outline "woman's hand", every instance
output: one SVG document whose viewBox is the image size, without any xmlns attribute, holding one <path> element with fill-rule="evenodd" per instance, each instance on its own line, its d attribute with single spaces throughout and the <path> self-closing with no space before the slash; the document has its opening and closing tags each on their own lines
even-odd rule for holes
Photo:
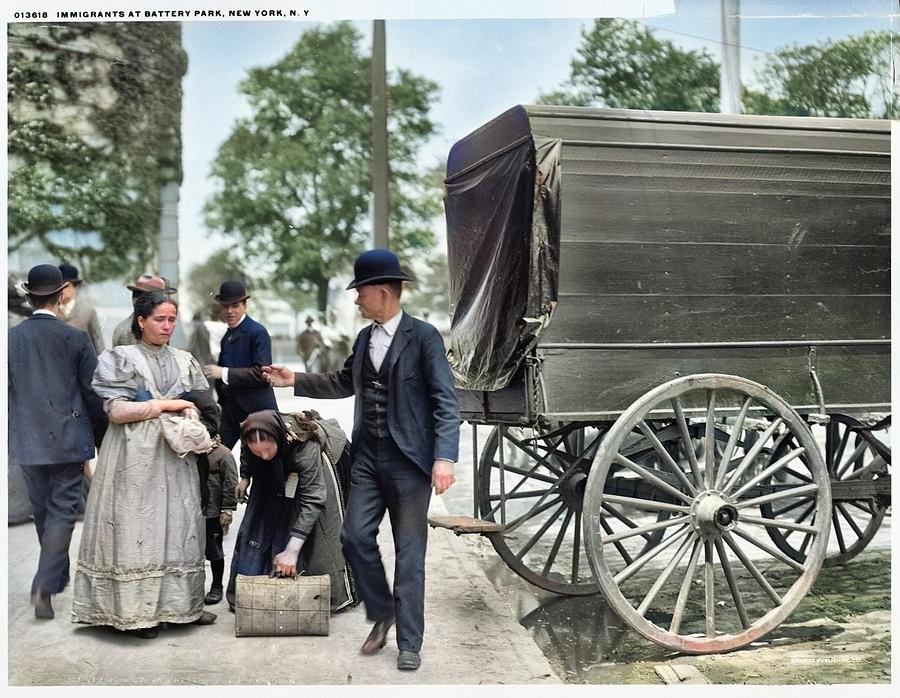
<svg viewBox="0 0 900 698">
<path fill-rule="evenodd" d="M 290 576 L 292 577 L 297 575 L 297 563 L 299 555 L 299 551 L 295 552 L 285 549 L 273 558 L 273 574 L 276 576 Z"/>
<path fill-rule="evenodd" d="M 181 399 L 171 399 L 169 400 L 152 400 L 149 402 L 156 404 L 159 408 L 161 412 L 177 412 L 194 407 L 193 403 L 189 401 Z"/>
<path fill-rule="evenodd" d="M 244 503 L 246 500 L 246 492 L 250 484 L 250 479 L 246 478 L 241 478 L 234 490 L 234 495 L 237 503 Z"/>
</svg>

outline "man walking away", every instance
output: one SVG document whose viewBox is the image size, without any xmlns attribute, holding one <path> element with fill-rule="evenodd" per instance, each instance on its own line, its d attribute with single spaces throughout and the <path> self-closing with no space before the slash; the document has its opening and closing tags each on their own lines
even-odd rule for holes
<svg viewBox="0 0 900 698">
<path fill-rule="evenodd" d="M 10 330 L 8 335 L 9 423 L 9 443 L 10 461 L 22 467 L 41 550 L 37 571 L 32 582 L 31 597 L 37 619 L 54 618 L 51 596 L 62 592 L 69 580 L 69 546 L 82 489 L 83 463 L 94 456 L 94 440 L 91 422 L 101 420 L 102 403 L 91 388 L 91 379 L 98 360 L 87 333 L 68 326 L 58 318 L 61 291 L 65 284 L 58 266 L 42 264 L 32 268 L 24 285 L 34 312 L 30 318 Z"/>
</svg>

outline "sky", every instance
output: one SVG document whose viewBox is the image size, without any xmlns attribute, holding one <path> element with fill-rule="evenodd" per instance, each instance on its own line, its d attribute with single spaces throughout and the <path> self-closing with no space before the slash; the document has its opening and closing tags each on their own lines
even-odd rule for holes
<svg viewBox="0 0 900 698">
<path fill-rule="evenodd" d="M 669 39 L 687 49 L 703 49 L 720 59 L 721 0 L 576 0 L 554 3 L 536 0 L 468 0 L 421 2 L 414 0 L 273 0 L 263 3 L 247 0 L 31 0 L 15 0 L 0 13 L 9 22 L 17 11 L 46 12 L 48 20 L 56 18 L 60 9 L 87 11 L 109 9 L 145 12 L 149 9 L 190 8 L 189 13 L 215 8 L 223 12 L 222 20 L 192 19 L 183 22 L 182 41 L 190 62 L 183 84 L 182 132 L 184 177 L 180 193 L 179 216 L 181 277 L 215 251 L 231 243 L 205 227 L 201 209 L 214 188 L 209 173 L 218 148 L 229 135 L 237 119 L 248 114 L 248 108 L 237 87 L 252 67 L 271 65 L 285 55 L 309 27 L 338 19 L 353 20 L 369 51 L 373 16 L 386 17 L 387 69 L 406 68 L 431 79 L 440 85 L 440 96 L 431 113 L 439 131 L 422 152 L 423 167 L 443 161 L 454 142 L 514 105 L 533 103 L 540 93 L 557 88 L 566 78 L 583 29 L 600 7 L 610 16 L 632 16 L 650 26 L 660 38 Z M 753 70 L 770 51 L 794 43 L 811 43 L 890 27 L 897 0 L 741 0 L 742 81 L 751 85 Z M 227 20 L 227 9 L 264 7 L 310 11 L 306 19 L 276 19 L 268 21 Z"/>
<path fill-rule="evenodd" d="M 421 154 L 423 166 L 442 161 L 454 142 L 512 106 L 534 102 L 538 95 L 559 86 L 566 79 L 583 27 L 592 23 L 590 18 L 470 18 L 459 19 L 387 19 L 386 26 L 387 69 L 406 68 L 438 82 L 441 94 L 431 113 L 440 130 Z M 251 67 L 271 65 L 285 55 L 313 22 L 284 21 L 248 22 L 189 21 L 183 24 L 183 42 L 190 63 L 183 85 L 184 180 L 180 197 L 181 274 L 229 242 L 205 229 L 201 207 L 214 189 L 208 175 L 219 145 L 228 137 L 236 120 L 250 112 L 236 88 Z M 751 83 L 754 70 L 770 51 L 794 43 L 811 43 L 891 27 L 892 0 L 817 2 L 745 0 L 741 3 L 742 81 Z M 705 49 L 719 60 L 721 31 L 720 0 L 629 3 L 665 13 L 641 19 L 660 36 L 689 49 Z M 371 44 L 371 20 L 355 21 L 367 51 Z M 459 14 L 475 12 L 471 3 L 457 3 Z M 588 3 L 568 3 L 567 13 L 584 8 Z M 530 3 L 518 3 L 524 15 Z"/>
</svg>

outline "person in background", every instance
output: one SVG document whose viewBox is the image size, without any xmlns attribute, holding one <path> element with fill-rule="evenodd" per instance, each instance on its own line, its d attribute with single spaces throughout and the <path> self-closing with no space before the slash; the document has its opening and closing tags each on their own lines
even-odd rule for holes
<svg viewBox="0 0 900 698">
<path fill-rule="evenodd" d="M 223 318 L 228 328 L 223 337 L 217 365 L 207 364 L 203 370 L 207 377 L 215 380 L 215 387 L 221 409 L 219 432 L 222 444 L 231 450 L 240 438 L 240 425 L 250 413 L 267 409 L 277 409 L 274 391 L 262 375 L 261 368 L 272 363 L 271 339 L 265 327 L 247 315 L 247 301 L 250 297 L 243 283 L 235 280 L 222 282 L 219 293 L 214 297 L 221 309 Z"/>
<path fill-rule="evenodd" d="M 61 292 L 66 284 L 58 267 L 41 263 L 30 270 L 24 287 L 34 312 L 30 318 L 8 331 L 9 462 L 21 467 L 31 505 L 41 553 L 31 589 L 31 600 L 36 618 L 49 619 L 54 618 L 51 597 L 65 590 L 69 580 L 69 547 L 83 485 L 83 465 L 96 453 L 91 419 L 100 419 L 102 403 L 91 387 L 91 378 L 98 361 L 87 333 L 67 326 L 58 317 Z"/>
<path fill-rule="evenodd" d="M 105 348 L 97 313 L 95 308 L 85 296 L 80 293 L 80 288 L 83 282 L 79 277 L 78 269 L 74 265 L 67 263 L 63 263 L 58 266 L 67 285 L 63 289 L 60 307 L 62 319 L 71 327 L 87 332 L 95 349 L 96 354 L 100 354 Z"/>
<path fill-rule="evenodd" d="M 237 472 L 234 457 L 229 449 L 220 444 L 208 455 L 208 476 L 207 480 L 208 500 L 204 509 L 204 515 L 206 519 L 206 545 L 205 552 L 206 560 L 210 562 L 212 577 L 210 588 L 204 599 L 204 604 L 211 605 L 219 603 L 223 597 L 223 582 L 225 562 L 223 539 L 231 523 L 236 506 L 235 489 L 237 485 Z"/>
<path fill-rule="evenodd" d="M 357 289 L 356 303 L 363 317 L 374 321 L 360 332 L 342 369 L 331 373 L 295 373 L 285 367 L 266 367 L 262 372 L 275 387 L 293 386 L 295 395 L 329 399 L 356 396 L 347 514 L 342 531 L 343 552 L 355 575 L 368 619 L 375 623 L 360 652 L 371 655 L 384 647 L 389 630 L 396 620 L 399 670 L 418 670 L 424 630 L 424 588 L 428 506 L 432 487 L 438 496 L 452 485 L 459 440 L 459 409 L 454 383 L 442 340 L 436 328 L 401 311 L 402 281 L 410 279 L 401 270 L 398 258 L 388 250 L 375 249 L 361 254 L 354 263 L 354 278 L 347 289 Z M 389 513 L 396 552 L 393 591 L 388 584 L 377 541 L 378 528 L 385 512 Z"/>
<path fill-rule="evenodd" d="M 202 319 L 202 313 L 198 311 L 194 313 L 190 326 L 189 339 L 189 350 L 201 366 L 205 366 L 214 362 L 214 360 L 210 345 L 210 334 L 208 329 Z"/>
<path fill-rule="evenodd" d="M 178 290 L 169 286 L 165 278 L 154 274 L 146 273 L 138 277 L 133 284 L 129 284 L 125 287 L 132 292 L 132 305 L 143 294 L 151 292 L 161 292 L 170 297 Z M 132 329 L 134 318 L 133 313 L 117 325 L 113 332 L 112 347 L 132 344 L 136 342 Z"/>
<path fill-rule="evenodd" d="M 321 351 L 323 341 L 321 333 L 313 327 L 315 321 L 312 316 L 307 316 L 306 321 L 306 328 L 296 336 L 296 351 L 304 364 L 305 370 L 310 371 L 316 370 L 313 360 L 313 357 Z"/>
</svg>

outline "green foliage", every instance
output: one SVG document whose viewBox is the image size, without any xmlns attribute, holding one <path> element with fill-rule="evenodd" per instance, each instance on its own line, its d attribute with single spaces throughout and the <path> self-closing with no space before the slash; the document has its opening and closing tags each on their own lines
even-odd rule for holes
<svg viewBox="0 0 900 698">
<path fill-rule="evenodd" d="M 818 45 L 794 46 L 781 49 L 767 59 L 759 75 L 763 92 L 747 90 L 744 96 L 745 113 L 857 118 L 892 118 L 900 105 L 892 80 L 896 46 L 896 35 L 883 31 L 870 32 L 836 41 L 828 41 Z"/>
<path fill-rule="evenodd" d="M 369 235 L 368 216 L 371 187 L 371 59 L 359 49 L 360 34 L 347 22 L 306 31 L 288 55 L 271 66 L 252 69 L 239 87 L 250 103 L 252 115 L 239 121 L 218 154 L 211 170 L 219 188 L 205 205 L 207 223 L 240 241 L 249 263 L 283 292 L 300 291 L 315 294 L 318 310 L 326 311 L 329 279 L 351 270 L 353 259 L 366 247 Z M 418 250 L 435 245 L 430 220 L 440 212 L 440 189 L 418 168 L 418 151 L 436 129 L 428 114 L 438 88 L 433 82 L 401 69 L 389 79 L 390 234 L 392 247 L 405 261 Z"/>
<path fill-rule="evenodd" d="M 180 44 L 180 26 L 173 23 L 69 23 L 56 25 L 14 24 L 8 25 L 8 57 L 9 247 L 13 250 L 32 240 L 40 243 L 51 256 L 76 262 L 86 276 L 96 281 L 134 275 L 144 270 L 155 251 L 160 215 L 160 186 L 181 180 L 180 114 L 181 98 L 180 81 L 186 70 L 186 56 Z"/>
<path fill-rule="evenodd" d="M 218 318 L 219 307 L 214 297 L 223 281 L 230 280 L 239 280 L 249 285 L 250 281 L 241 263 L 230 250 L 217 250 L 205 261 L 191 267 L 186 277 L 187 284 L 186 293 L 187 303 L 194 313 L 198 311 L 204 314 L 205 318 Z"/>
<path fill-rule="evenodd" d="M 539 103 L 578 106 L 594 106 L 616 108 L 692 111 L 718 111 L 719 71 L 717 62 L 706 51 L 685 51 L 671 41 L 659 39 L 650 31 L 637 22 L 623 19 L 596 19 L 592 27 L 584 29 L 576 58 L 572 60 L 570 78 L 561 88 L 538 98 Z"/>
</svg>

